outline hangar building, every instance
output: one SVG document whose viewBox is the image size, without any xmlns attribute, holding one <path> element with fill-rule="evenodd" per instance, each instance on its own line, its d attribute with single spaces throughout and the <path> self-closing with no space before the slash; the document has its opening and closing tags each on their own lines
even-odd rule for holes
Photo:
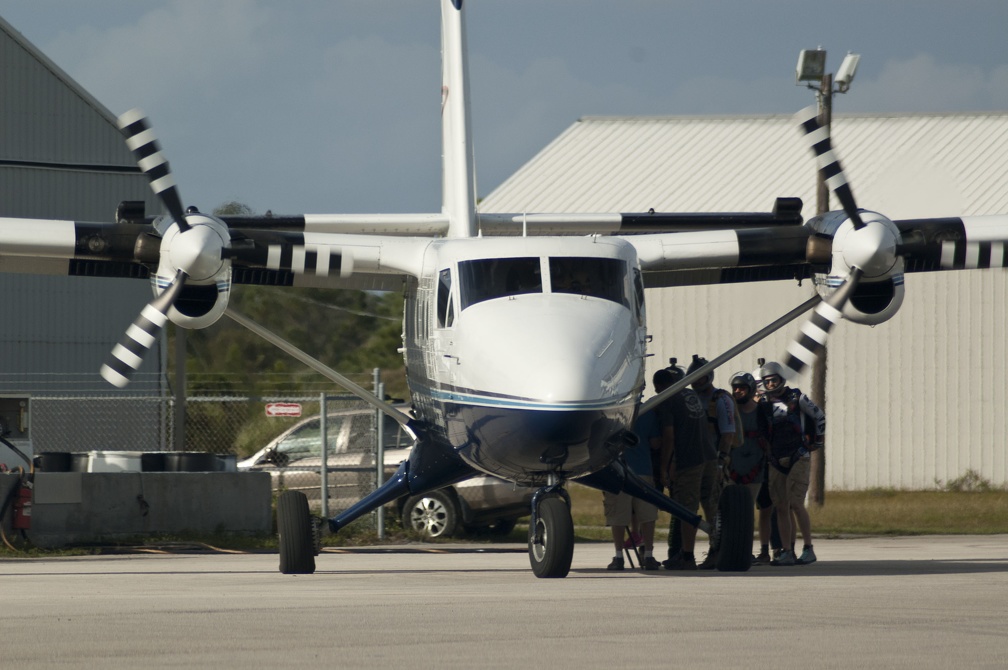
<svg viewBox="0 0 1008 670">
<path fill-rule="evenodd" d="M 4 319 L 0 320 L 0 421 L 8 414 L 4 399 L 31 397 L 30 426 L 19 432 L 18 420 L 4 422 L 14 439 L 29 431 L 36 451 L 78 451 L 92 449 L 158 449 L 162 445 L 163 405 L 150 396 L 163 397 L 165 389 L 163 339 L 149 355 L 128 392 L 115 391 L 99 377 L 98 370 L 110 350 L 152 295 L 148 281 L 76 276 L 95 272 L 85 264 L 1 257 L 0 270 Z M 161 210 L 116 127 L 115 116 L 61 70 L 11 26 L 0 17 L 0 216 L 96 221 L 112 221 L 120 200 L 146 201 L 146 212 L 157 213 Z M 98 391 L 104 397 L 72 402 L 70 396 Z M 34 273 L 44 267 L 50 276 L 17 274 L 27 263 Z"/>
<path fill-rule="evenodd" d="M 974 472 L 995 485 L 1008 485 L 1008 359 L 1004 335 L 1008 321 L 1008 274 L 1000 269 L 906 275 L 905 303 L 893 319 L 874 328 L 842 322 L 829 339 L 827 385 L 826 489 L 855 490 L 874 488 L 928 489 Z M 791 116 L 744 117 L 586 117 L 577 121 L 480 203 L 481 212 L 526 212 L 770 211 L 777 196 L 802 197 L 805 219 L 815 214 L 816 163 Z M 881 212 L 893 219 L 1008 213 L 1008 112 L 968 114 L 833 115 L 833 138 L 859 206 Z M 674 357 L 686 364 L 695 352 L 711 359 L 813 295 L 810 282 L 764 282 L 646 290 L 651 348 L 648 375 Z M 719 368 L 714 383 L 725 387 L 734 371 L 755 369 L 757 358 L 779 359 L 801 319 Z M 807 391 L 808 376 L 792 384 Z"/>
</svg>

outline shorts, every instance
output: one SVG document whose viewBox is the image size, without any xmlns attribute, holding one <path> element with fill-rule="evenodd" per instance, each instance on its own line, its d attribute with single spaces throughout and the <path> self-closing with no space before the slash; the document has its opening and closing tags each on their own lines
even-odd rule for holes
<svg viewBox="0 0 1008 670">
<path fill-rule="evenodd" d="M 703 479 L 705 464 L 701 464 L 684 470 L 676 470 L 671 487 L 671 498 L 682 505 L 692 513 L 696 513 L 700 505 L 701 499 L 701 487 Z"/>
<path fill-rule="evenodd" d="M 626 493 L 614 494 L 607 492 L 603 492 L 603 503 L 605 519 L 608 526 L 630 526 L 632 515 L 636 517 L 638 523 L 647 523 L 656 521 L 658 511 L 656 506 L 640 499 L 633 497 Z M 648 476 L 641 476 L 642 480 L 652 485 L 652 478 Z"/>
<path fill-rule="evenodd" d="M 781 507 L 788 503 L 794 505 L 803 505 L 809 486 L 811 458 L 805 456 L 797 460 L 788 474 L 781 473 L 776 468 L 770 467 L 769 490 L 770 496 L 775 506 Z"/>
</svg>

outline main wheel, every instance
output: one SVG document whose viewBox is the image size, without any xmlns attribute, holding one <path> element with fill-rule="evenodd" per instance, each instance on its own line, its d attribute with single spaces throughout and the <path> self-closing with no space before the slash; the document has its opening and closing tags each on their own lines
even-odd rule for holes
<svg viewBox="0 0 1008 670">
<path fill-rule="evenodd" d="M 572 561 L 574 544 L 574 532 L 570 509 L 564 500 L 556 496 L 548 496 L 539 503 L 538 516 L 535 524 L 530 524 L 529 529 L 528 549 L 531 567 L 536 576 L 542 578 L 562 578 L 568 575 Z"/>
<path fill-rule="evenodd" d="M 745 572 L 751 568 L 754 524 L 754 502 L 747 486 L 739 485 L 729 485 L 724 488 L 719 499 L 719 514 L 721 526 L 721 535 L 720 548 L 716 567 L 720 571 Z"/>
<path fill-rule="evenodd" d="M 279 538 L 280 572 L 284 574 L 312 574 L 315 570 L 315 530 L 310 514 L 306 495 L 302 492 L 287 490 L 279 495 L 277 503 L 277 522 Z"/>
<path fill-rule="evenodd" d="M 409 498 L 404 505 L 402 513 L 403 526 L 421 533 L 427 539 L 453 536 L 457 529 L 459 516 L 455 501 L 449 493 L 442 489 Z"/>
</svg>

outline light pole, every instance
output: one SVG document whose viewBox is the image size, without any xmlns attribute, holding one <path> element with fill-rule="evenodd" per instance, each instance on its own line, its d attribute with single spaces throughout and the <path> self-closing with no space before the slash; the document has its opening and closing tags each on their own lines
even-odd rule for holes
<svg viewBox="0 0 1008 670">
<path fill-rule="evenodd" d="M 847 93 L 854 78 L 860 55 L 848 52 L 835 75 L 826 71 L 826 51 L 820 48 L 813 50 L 801 50 L 796 70 L 796 86 L 804 83 L 810 89 L 815 91 L 818 105 L 818 123 L 829 132 L 831 128 L 833 93 Z M 819 449 L 812 453 L 809 493 L 810 500 L 817 505 L 824 504 L 825 480 L 825 449 Z M 811 398 L 824 412 L 826 408 L 827 351 L 825 348 L 812 366 Z M 824 175 L 817 170 L 817 199 L 816 213 L 820 215 L 829 211 L 829 191 Z"/>
</svg>

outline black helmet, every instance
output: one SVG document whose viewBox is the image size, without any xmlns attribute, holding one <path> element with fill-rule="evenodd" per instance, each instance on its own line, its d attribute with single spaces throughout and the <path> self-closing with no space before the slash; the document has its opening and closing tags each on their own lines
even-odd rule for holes
<svg viewBox="0 0 1008 670">
<path fill-rule="evenodd" d="M 757 386 L 756 380 L 752 374 L 744 371 L 734 373 L 730 381 L 730 387 L 743 386 L 748 387 L 751 394 L 756 392 Z"/>
<path fill-rule="evenodd" d="M 708 364 L 708 360 L 696 354 L 694 354 L 691 362 L 687 370 L 687 374 L 690 374 Z M 708 381 L 713 383 L 714 375 L 713 370 L 708 375 Z"/>
</svg>

